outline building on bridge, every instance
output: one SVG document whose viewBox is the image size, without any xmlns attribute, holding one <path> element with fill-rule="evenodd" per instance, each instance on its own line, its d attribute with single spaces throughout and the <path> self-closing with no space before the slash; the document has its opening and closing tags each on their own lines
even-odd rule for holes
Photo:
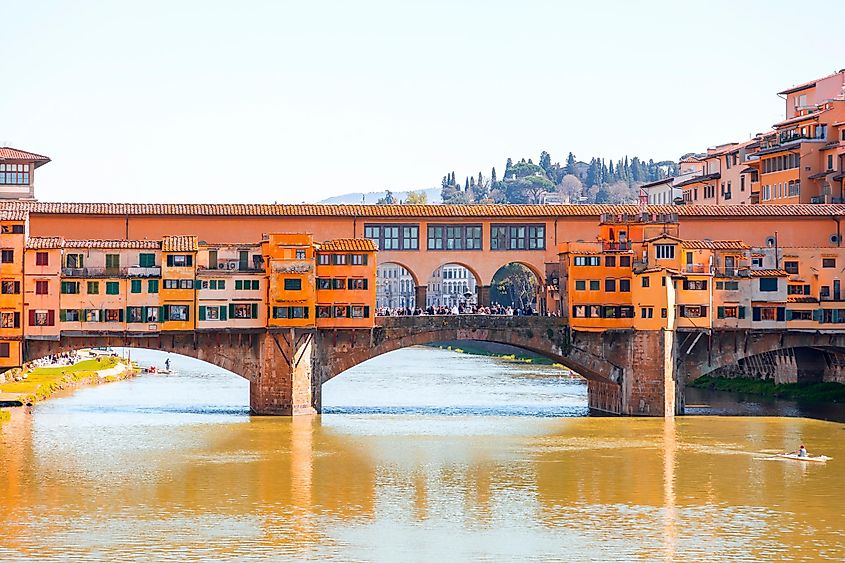
<svg viewBox="0 0 845 563">
<path fill-rule="evenodd" d="M 402 266 L 394 263 L 377 264 L 376 275 L 376 307 L 382 309 L 416 308 L 416 288 L 413 276 Z"/>
</svg>

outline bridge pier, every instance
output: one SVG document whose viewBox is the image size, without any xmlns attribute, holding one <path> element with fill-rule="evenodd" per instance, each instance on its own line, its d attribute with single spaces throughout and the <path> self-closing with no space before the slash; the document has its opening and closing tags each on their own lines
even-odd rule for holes
<svg viewBox="0 0 845 563">
<path fill-rule="evenodd" d="M 476 286 L 477 302 L 478 307 L 488 307 L 491 305 L 490 298 L 490 285 L 485 285 L 480 284 Z"/>
<path fill-rule="evenodd" d="M 268 332 L 262 336 L 259 346 L 259 368 L 250 381 L 250 409 L 253 414 L 262 415 L 282 415 L 289 416 L 319 414 L 321 407 L 321 384 L 319 375 L 314 372 L 315 346 L 315 331 L 311 329 L 289 329 L 284 331 Z"/>
<path fill-rule="evenodd" d="M 427 285 L 416 285 L 415 288 L 415 308 L 426 309 L 427 305 Z"/>
</svg>

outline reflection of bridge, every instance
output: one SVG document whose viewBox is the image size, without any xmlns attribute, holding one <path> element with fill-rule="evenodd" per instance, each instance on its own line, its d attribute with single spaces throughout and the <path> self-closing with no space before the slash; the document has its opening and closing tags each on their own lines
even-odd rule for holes
<svg viewBox="0 0 845 563">
<path fill-rule="evenodd" d="M 217 365 L 250 380 L 250 407 L 256 414 L 311 414 L 321 412 L 321 385 L 350 368 L 379 355 L 405 347 L 447 340 L 474 340 L 504 343 L 544 355 L 584 376 L 588 381 L 590 407 L 615 414 L 658 416 L 683 412 L 683 383 L 720 370 L 743 370 L 747 374 L 799 380 L 841 378 L 844 371 L 845 334 L 810 332 L 732 330 L 716 331 L 712 334 L 659 331 L 608 330 L 601 332 L 572 331 L 558 318 L 460 315 L 450 316 L 380 317 L 372 330 L 258 329 L 157 333 L 151 335 L 94 333 L 83 336 L 62 336 L 59 341 L 27 341 L 26 359 L 33 359 L 56 352 L 94 346 L 121 346 L 156 349 L 186 355 Z"/>
</svg>

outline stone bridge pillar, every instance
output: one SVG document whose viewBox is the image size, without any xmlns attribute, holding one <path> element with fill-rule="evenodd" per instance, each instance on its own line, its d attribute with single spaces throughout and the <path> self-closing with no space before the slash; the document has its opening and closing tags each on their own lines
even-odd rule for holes
<svg viewBox="0 0 845 563">
<path fill-rule="evenodd" d="M 425 309 L 427 305 L 427 285 L 416 285 L 415 288 L 415 308 Z"/>
<path fill-rule="evenodd" d="M 259 344 L 259 369 L 250 382 L 250 409 L 253 414 L 264 415 L 294 415 L 317 414 L 321 409 L 321 383 L 319 377 L 312 369 L 315 352 L 315 331 L 310 329 L 289 329 L 284 331 L 268 332 L 263 335 Z"/>
<path fill-rule="evenodd" d="M 491 305 L 490 298 L 490 285 L 482 285 L 480 284 L 476 286 L 477 300 L 477 305 L 480 307 L 488 307 Z"/>
</svg>

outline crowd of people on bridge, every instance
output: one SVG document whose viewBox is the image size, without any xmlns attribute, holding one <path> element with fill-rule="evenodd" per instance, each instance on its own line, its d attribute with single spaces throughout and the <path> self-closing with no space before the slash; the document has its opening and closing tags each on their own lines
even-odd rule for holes
<svg viewBox="0 0 845 563">
<path fill-rule="evenodd" d="M 511 316 L 533 316 L 538 314 L 530 304 L 522 308 L 510 306 L 505 306 L 495 303 L 490 306 L 478 306 L 470 304 L 461 304 L 450 306 L 452 307 L 431 305 L 424 309 L 407 307 L 397 308 L 379 308 L 376 312 L 376 316 L 405 316 L 434 315 L 488 315 Z"/>
</svg>

